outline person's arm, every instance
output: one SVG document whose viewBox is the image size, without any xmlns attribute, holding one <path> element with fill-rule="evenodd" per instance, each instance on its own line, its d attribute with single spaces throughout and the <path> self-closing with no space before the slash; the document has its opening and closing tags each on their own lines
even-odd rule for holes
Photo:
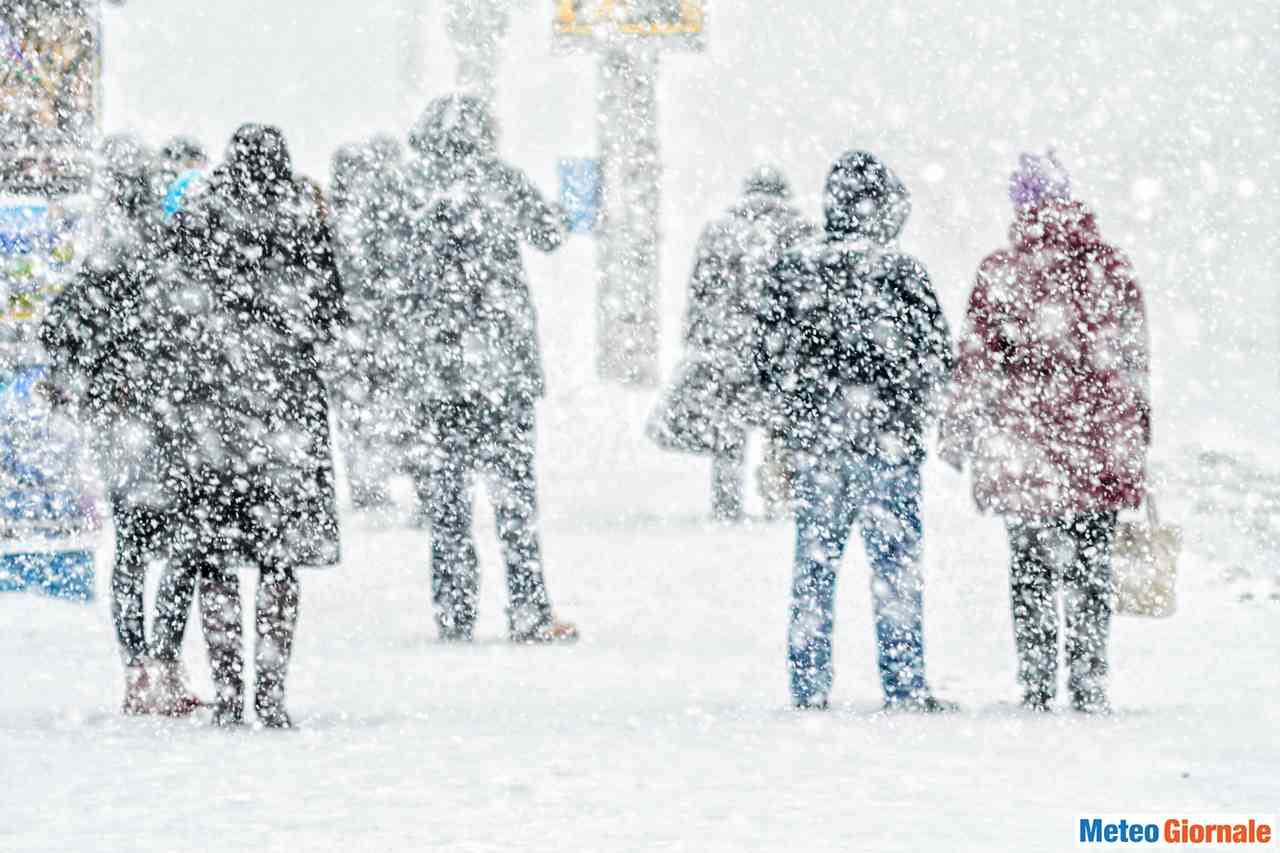
<svg viewBox="0 0 1280 853">
<path fill-rule="evenodd" d="M 105 274 L 83 271 L 75 276 L 63 292 L 54 299 L 37 333 L 49 359 L 49 382 L 67 392 L 82 394 L 93 376 L 99 372 L 112 344 L 112 302 L 103 289 Z"/>
<path fill-rule="evenodd" d="M 1121 309 L 1119 320 L 1119 345 L 1123 370 L 1141 416 L 1145 445 L 1150 446 L 1152 439 L 1150 388 L 1150 354 L 1149 335 L 1144 302 L 1140 288 L 1128 259 L 1122 253 L 1116 253 L 1108 266 L 1108 276 L 1122 292 Z"/>
<path fill-rule="evenodd" d="M 504 184 L 514 209 L 518 225 L 524 239 L 536 248 L 545 252 L 552 252 L 559 248 L 563 241 L 566 233 L 565 215 L 558 205 L 548 203 L 526 174 L 514 168 L 504 167 L 499 172 L 498 180 Z"/>
<path fill-rule="evenodd" d="M 965 329 L 959 343 L 940 431 L 939 455 L 947 463 L 958 469 L 974 454 L 979 435 L 990 425 L 992 409 L 1000 392 L 1002 371 L 1001 360 L 1002 342 L 1000 338 L 997 309 L 990 303 L 988 285 L 991 276 L 998 274 L 1003 264 L 998 260 L 988 260 L 979 271 L 966 313 Z"/>
</svg>

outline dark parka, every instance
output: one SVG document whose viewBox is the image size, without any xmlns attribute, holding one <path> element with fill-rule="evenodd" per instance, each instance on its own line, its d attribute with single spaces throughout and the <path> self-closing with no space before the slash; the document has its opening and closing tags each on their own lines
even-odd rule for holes
<svg viewBox="0 0 1280 853">
<path fill-rule="evenodd" d="M 194 352 L 201 369 L 191 397 L 179 404 L 197 449 L 190 461 L 195 508 L 203 524 L 202 545 L 231 562 L 247 561 L 288 566 L 334 564 L 338 559 L 338 530 L 327 395 L 321 376 L 321 361 L 345 315 L 333 252 L 333 238 L 319 191 L 295 177 L 283 138 L 274 128 L 245 124 L 232 138 L 226 162 L 214 171 L 205 191 L 177 218 L 180 260 L 188 279 L 184 296 L 202 316 Z"/>
<path fill-rule="evenodd" d="M 865 152 L 850 152 L 835 162 L 825 185 L 825 233 L 820 241 L 805 244 L 788 252 L 772 271 L 761 317 L 762 329 L 756 354 L 763 386 L 773 408 L 775 425 L 792 449 L 810 453 L 853 452 L 876 455 L 896 463 L 918 463 L 924 459 L 924 431 L 936 397 L 948 379 L 952 361 L 948 327 L 923 264 L 897 248 L 897 240 L 911 207 L 903 183 L 878 159 Z"/>
<path fill-rule="evenodd" d="M 144 506 L 157 511 L 178 508 L 185 495 L 186 479 L 179 470 L 184 451 L 181 427 L 171 402 L 187 389 L 193 368 L 189 360 L 175 356 L 183 329 L 181 318 L 166 314 L 167 283 L 178 276 L 162 220 L 159 200 L 151 185 L 151 156 L 140 144 L 125 135 L 107 139 L 97 179 L 98 204 L 88 233 L 89 255 L 83 267 L 51 306 L 39 330 L 54 382 L 79 400 L 79 413 L 115 508 Z"/>
<path fill-rule="evenodd" d="M 433 403 L 487 398 L 532 400 L 544 394 L 544 377 L 534 311 L 521 254 L 523 241 L 543 251 L 553 251 L 563 242 L 564 220 L 558 209 L 546 202 L 526 174 L 497 158 L 495 123 L 483 101 L 469 96 L 450 96 L 434 100 L 409 135 L 414 155 L 402 173 L 384 189 L 386 227 L 381 230 L 372 261 L 379 289 L 389 304 L 388 334 L 405 348 L 396 367 L 401 394 L 411 401 Z"/>
<path fill-rule="evenodd" d="M 707 225 L 699 238 L 689 286 L 689 297 L 684 330 L 686 352 L 671 389 L 661 397 L 646 430 L 664 448 L 710 454 L 741 443 L 744 428 L 769 421 L 760 397 L 755 367 L 757 316 L 771 269 L 788 249 L 813 237 L 814 227 L 787 200 L 788 192 L 783 177 L 770 169 L 762 169 L 747 180 L 743 199 Z"/>
</svg>

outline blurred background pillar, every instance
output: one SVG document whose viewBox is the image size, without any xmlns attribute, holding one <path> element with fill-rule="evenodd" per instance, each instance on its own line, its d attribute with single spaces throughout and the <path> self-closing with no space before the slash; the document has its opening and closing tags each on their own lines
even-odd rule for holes
<svg viewBox="0 0 1280 853">
<path fill-rule="evenodd" d="M 496 94 L 496 78 L 502 43 L 508 29 L 510 0 L 449 0 L 446 16 L 446 29 L 458 55 L 456 86 L 459 91 L 474 95 L 492 103 Z"/>
</svg>

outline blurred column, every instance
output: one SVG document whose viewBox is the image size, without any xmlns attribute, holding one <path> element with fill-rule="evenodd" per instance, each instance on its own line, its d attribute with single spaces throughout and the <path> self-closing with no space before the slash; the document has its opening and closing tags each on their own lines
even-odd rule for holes
<svg viewBox="0 0 1280 853">
<path fill-rule="evenodd" d="M 618 42 L 600 50 L 597 114 L 602 178 L 602 208 L 598 236 L 598 249 L 601 278 L 597 308 L 599 375 L 628 385 L 651 386 L 658 382 L 659 324 L 657 297 L 659 286 L 659 217 L 661 170 L 656 104 L 658 48 L 654 43 Z"/>
<path fill-rule="evenodd" d="M 459 91 L 478 96 L 491 103 L 496 95 L 496 79 L 501 46 L 508 28 L 510 0 L 449 0 L 446 21 L 446 29 L 459 57 L 456 85 Z"/>
</svg>

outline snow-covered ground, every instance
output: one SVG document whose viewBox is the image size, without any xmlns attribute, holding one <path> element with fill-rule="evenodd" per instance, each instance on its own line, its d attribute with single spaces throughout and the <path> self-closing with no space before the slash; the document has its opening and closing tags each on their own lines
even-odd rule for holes
<svg viewBox="0 0 1280 853">
<path fill-rule="evenodd" d="M 973 515 L 962 479 L 936 465 L 929 469 L 927 500 L 927 662 L 935 688 L 964 705 L 957 717 L 923 718 L 879 714 L 866 566 L 852 553 L 843 570 L 836 641 L 836 709 L 824 715 L 788 711 L 783 647 L 791 531 L 786 523 L 727 529 L 705 523 L 706 464 L 650 449 L 638 432 L 648 402 L 642 396 L 585 390 L 553 396 L 545 406 L 542 445 L 546 556 L 556 606 L 583 626 L 584 641 L 569 648 L 510 647 L 503 639 L 501 578 L 488 513 L 481 514 L 484 605 L 479 640 L 469 648 L 436 644 L 429 609 L 426 535 L 385 520 L 346 516 L 346 562 L 337 570 L 308 573 L 290 697 L 299 731 L 223 733 L 192 722 L 125 719 L 117 712 L 122 683 L 105 599 L 87 608 L 18 595 L 2 598 L 4 691 L 0 691 L 0 850 L 47 850 L 689 850 L 1069 850 L 1082 815 L 1274 811 L 1280 795 L 1280 747 L 1274 737 L 1280 691 L 1280 606 L 1258 568 L 1254 600 L 1244 601 L 1210 548 L 1227 525 L 1194 511 L 1190 494 L 1172 495 L 1165 512 L 1190 526 L 1177 616 L 1169 621 L 1117 620 L 1112 641 L 1114 720 L 1029 716 L 1017 709 L 1003 534 L 996 522 Z M 187 662 L 207 692 L 203 652 L 194 631 L 188 639 Z"/>
<path fill-rule="evenodd" d="M 600 387 L 592 376 L 594 274 L 590 244 L 578 238 L 557 257 L 529 259 L 547 354 L 550 393 L 540 412 L 540 470 L 547 570 L 558 610 L 580 624 L 585 638 L 573 648 L 513 648 L 503 641 L 502 582 L 488 512 L 479 515 L 485 581 L 480 640 L 467 649 L 435 643 L 430 610 L 426 535 L 391 520 L 345 516 L 343 566 L 307 575 L 289 699 L 299 731 L 218 733 L 200 723 L 125 719 L 117 711 L 123 684 L 105 597 L 87 608 L 18 594 L 0 597 L 0 850 L 623 850 L 1059 851 L 1072 848 L 1080 816 L 1119 814 L 1275 813 L 1280 802 L 1280 601 L 1275 600 L 1280 518 L 1276 308 L 1276 17 L 1270 3 L 1169 5 L 1153 19 L 1142 4 L 1086 3 L 1069 18 L 1054 4 L 941 2 L 903 17 L 893 3 L 848 16 L 844 2 L 760 3 L 714 17 L 709 54 L 664 62 L 660 113 L 667 166 L 663 302 L 670 362 L 692 244 L 700 223 L 731 202 L 741 175 L 757 159 L 782 163 L 811 214 L 822 173 L 843 144 L 872 145 L 902 170 L 917 195 L 906 242 L 929 263 L 954 323 L 979 258 L 1000 243 L 1009 215 L 1003 187 L 1015 151 L 1057 140 L 1084 196 L 1098 203 L 1103 232 L 1133 253 L 1152 310 L 1157 452 L 1165 515 L 1186 527 L 1178 616 L 1166 621 L 1117 620 L 1112 641 L 1114 719 L 1028 716 L 1017 710 L 1004 531 L 973 512 L 965 480 L 931 461 L 926 473 L 927 636 L 929 676 L 939 693 L 963 703 L 960 715 L 930 719 L 879 714 L 866 565 L 855 548 L 843 568 L 837 628 L 835 710 L 822 716 L 788 711 L 783 657 L 792 532 L 785 522 L 728 529 L 707 524 L 708 463 L 658 452 L 640 434 L 652 395 Z M 427 95 L 447 89 L 453 62 L 438 25 L 423 48 L 427 83 L 407 93 L 393 0 L 371 0 L 359 22 L 340 4 L 237 0 L 216 4 L 134 0 L 107 20 L 107 125 L 139 127 L 153 139 L 194 128 L 216 149 L 241 119 L 281 120 L 307 169 L 321 175 L 333 146 L 381 128 L 405 128 Z M 498 94 L 505 148 L 548 189 L 554 156 L 591 151 L 591 61 L 548 56 L 549 3 L 518 6 Z M 205 654 L 193 629 L 186 662 L 207 693 Z"/>
</svg>

